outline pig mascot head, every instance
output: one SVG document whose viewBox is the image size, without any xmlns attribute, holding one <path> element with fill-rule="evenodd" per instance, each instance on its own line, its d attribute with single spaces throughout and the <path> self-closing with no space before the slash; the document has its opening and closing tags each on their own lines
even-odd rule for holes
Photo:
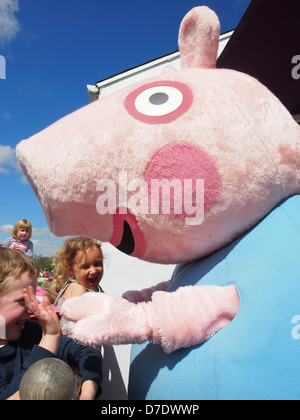
<svg viewBox="0 0 300 420">
<path fill-rule="evenodd" d="M 152 300 L 137 304 L 122 298 L 88 293 L 79 299 L 72 299 L 65 305 L 64 316 L 76 321 L 73 337 L 93 344 L 114 343 L 139 343 L 133 350 L 130 380 L 130 398 L 168 399 L 233 398 L 299 398 L 296 384 L 300 373 L 299 349 L 293 336 L 293 318 L 300 310 L 300 196 L 300 129 L 287 110 L 270 91 L 250 76 L 230 70 L 216 68 L 220 24 L 215 13 L 204 6 L 190 11 L 182 22 L 179 34 L 179 45 L 182 67 L 179 71 L 169 69 L 159 76 L 130 86 L 95 102 L 62 119 L 17 147 L 18 158 L 44 210 L 50 229 L 57 235 L 84 235 L 108 241 L 128 254 L 151 262 L 182 263 L 175 271 L 167 292 L 153 290 Z"/>
</svg>

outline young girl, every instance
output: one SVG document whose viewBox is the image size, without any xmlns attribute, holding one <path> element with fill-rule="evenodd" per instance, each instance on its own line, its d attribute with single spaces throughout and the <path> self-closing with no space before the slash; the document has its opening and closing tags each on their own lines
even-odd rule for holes
<svg viewBox="0 0 300 420">
<path fill-rule="evenodd" d="M 34 295 L 37 283 L 37 269 L 31 260 L 19 252 L 3 247 L 0 251 L 0 400 L 7 399 L 19 399 L 19 385 L 24 374 L 31 365 L 44 358 L 57 357 L 69 364 L 71 363 L 78 366 L 82 380 L 81 392 L 78 399 L 93 399 L 101 393 L 102 371 L 102 354 L 92 347 L 81 345 L 68 338 L 63 337 L 57 316 L 51 307 L 49 300 L 45 297 L 41 305 Z M 31 315 L 34 315 L 38 323 L 30 321 Z"/>
<path fill-rule="evenodd" d="M 50 282 L 45 282 L 43 286 L 50 300 L 58 310 L 61 309 L 63 302 L 67 299 L 80 296 L 87 292 L 103 292 L 99 284 L 103 276 L 103 256 L 100 242 L 96 240 L 84 237 L 75 237 L 65 241 L 60 251 L 55 255 L 56 275 Z M 61 317 L 61 327 L 64 335 L 70 335 L 72 323 Z"/>
<path fill-rule="evenodd" d="M 33 259 L 33 244 L 30 240 L 32 233 L 32 227 L 31 222 L 25 219 L 21 219 L 14 227 L 12 231 L 12 236 L 4 241 L 3 246 L 11 248 L 24 254 Z"/>
</svg>

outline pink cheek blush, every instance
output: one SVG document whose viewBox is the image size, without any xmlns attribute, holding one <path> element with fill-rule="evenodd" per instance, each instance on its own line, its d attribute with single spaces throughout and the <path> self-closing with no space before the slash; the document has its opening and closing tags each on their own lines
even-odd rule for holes
<svg viewBox="0 0 300 420">
<path fill-rule="evenodd" d="M 169 200 L 170 218 L 174 219 L 181 220 L 192 215 L 185 207 L 185 188 L 189 187 L 190 207 L 195 209 L 200 198 L 196 196 L 202 193 L 202 203 L 204 199 L 204 214 L 209 211 L 219 198 L 222 188 L 222 180 L 215 163 L 212 157 L 198 146 L 185 142 L 173 143 L 163 147 L 150 160 L 145 171 L 144 178 L 148 185 L 148 196 L 149 202 L 159 202 L 161 213 L 164 200 Z M 162 188 L 159 190 L 153 187 L 159 181 L 161 186 L 167 181 L 170 193 L 164 197 L 162 193 Z M 178 187 L 181 194 L 182 212 L 178 206 Z M 197 180 L 201 180 L 201 192 L 198 187 Z M 172 194 L 170 184 L 174 185 L 174 191 L 177 191 Z"/>
</svg>

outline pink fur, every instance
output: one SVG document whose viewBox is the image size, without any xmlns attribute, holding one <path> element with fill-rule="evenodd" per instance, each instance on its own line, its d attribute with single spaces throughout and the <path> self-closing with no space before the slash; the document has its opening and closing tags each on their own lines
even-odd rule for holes
<svg viewBox="0 0 300 420">
<path fill-rule="evenodd" d="M 98 180 L 111 179 L 118 187 L 120 171 L 128 171 L 128 182 L 136 178 L 143 179 L 147 166 L 163 147 L 183 141 L 191 144 L 191 150 L 198 148 L 207 154 L 216 167 L 222 182 L 222 187 L 217 201 L 205 215 L 203 223 L 197 226 L 185 226 L 185 220 L 176 220 L 163 214 L 135 214 L 136 224 L 140 230 L 143 252 L 137 256 L 148 261 L 163 263 L 181 263 L 205 256 L 232 241 L 253 226 L 283 199 L 300 191 L 299 184 L 299 168 L 282 163 L 282 152 L 284 144 L 289 144 L 289 157 L 293 152 L 296 160 L 300 160 L 299 140 L 300 136 L 299 127 L 288 112 L 270 92 L 255 80 L 245 75 L 229 70 L 209 70 L 190 68 L 170 74 L 169 78 L 181 80 L 190 86 L 194 94 L 193 104 L 188 112 L 170 125 L 150 125 L 138 122 L 128 115 L 122 104 L 129 90 L 118 92 L 94 103 L 66 117 L 43 132 L 20 144 L 17 149 L 20 162 L 33 185 L 43 207 L 51 230 L 59 236 L 74 235 L 86 235 L 110 242 L 114 233 L 114 214 L 98 215 L 97 203 L 100 193 L 97 189 Z M 164 171 L 172 173 L 172 161 L 166 163 Z M 190 162 L 181 162 L 185 167 L 189 168 Z M 106 162 L 113 162 L 111 168 Z"/>
<path fill-rule="evenodd" d="M 207 7 L 196 7 L 189 12 L 182 21 L 179 32 L 179 46 L 182 58 L 181 57 L 182 67 L 215 68 L 218 48 L 218 43 L 220 31 L 220 24 L 216 15 Z"/>
<path fill-rule="evenodd" d="M 180 348 L 191 347 L 203 343 L 213 336 L 216 332 L 227 325 L 236 316 L 239 306 L 239 298 L 234 286 L 219 287 L 217 286 L 188 286 L 180 288 L 175 292 L 166 294 L 162 292 L 158 292 L 154 294 L 152 299 L 158 313 L 159 325 L 158 330 L 153 332 L 153 341 L 161 345 L 165 352 L 169 353 Z"/>
<path fill-rule="evenodd" d="M 225 327 L 236 315 L 239 305 L 239 299 L 234 286 L 219 287 L 215 286 L 188 286 L 179 289 L 173 293 L 169 293 L 158 291 L 153 294 L 151 302 L 134 304 L 122 298 L 104 294 L 94 294 L 88 293 L 79 298 L 70 299 L 65 302 L 62 309 L 62 315 L 73 321 L 77 321 L 73 331 L 73 338 L 81 342 L 94 345 L 140 343 L 150 340 L 156 344 L 160 344 L 167 354 L 180 348 L 193 346 L 201 343 L 209 339 L 221 328 Z"/>
<path fill-rule="evenodd" d="M 86 235 L 119 245 L 122 239 L 124 220 L 131 228 L 135 247 L 132 255 L 147 261 L 162 263 L 183 263 L 204 257 L 227 245 L 254 226 L 285 198 L 300 192 L 300 129 L 290 114 L 273 94 L 256 80 L 242 73 L 224 69 L 215 69 L 220 27 L 217 15 L 206 7 L 198 7 L 188 13 L 180 27 L 179 40 L 182 68 L 127 87 L 79 110 L 57 122 L 42 132 L 19 144 L 17 148 L 18 158 L 42 205 L 50 228 L 57 236 Z M 161 345 L 166 352 L 198 344 L 208 339 L 233 319 L 238 310 L 239 299 L 234 287 L 189 286 L 172 293 L 157 291 L 151 297 L 145 292 L 147 302 L 135 304 L 115 296 L 91 294 L 67 301 L 63 309 L 63 315 L 78 322 L 74 328 L 74 337 L 84 342 L 95 344 L 138 343 L 149 340 Z M 122 170 L 127 173 L 129 182 L 139 179 L 146 185 L 155 177 L 203 178 L 206 197 L 204 220 L 196 226 L 187 224 L 185 218 L 167 214 L 135 211 L 134 204 L 138 200 L 131 190 L 126 208 L 116 208 L 114 214 L 100 214 L 97 205 L 100 193 L 99 181 L 109 179 L 119 193 L 121 188 L 119 175 Z M 135 98 L 153 86 L 172 87 L 182 95 L 182 103 L 173 111 L 164 115 L 145 115 L 136 107 Z M 138 199 L 147 201 L 150 193 L 146 190 L 139 193 Z M 143 295 L 139 296 L 132 296 L 138 301 Z"/>
<path fill-rule="evenodd" d="M 204 196 L 204 211 L 208 212 L 211 207 L 217 202 L 222 189 L 222 180 L 214 162 L 210 155 L 197 146 L 184 142 L 168 144 L 157 152 L 148 163 L 144 176 L 148 186 L 151 186 L 151 182 L 156 179 L 161 180 L 179 180 L 184 186 L 184 180 L 188 179 L 192 181 L 191 197 L 190 204 L 196 208 L 196 201 L 197 195 L 196 184 L 196 180 L 205 179 Z M 176 219 L 184 219 L 189 216 L 184 210 L 180 208 L 178 213 L 175 212 L 175 206 L 174 199 L 172 199 L 170 204 L 167 202 L 167 207 L 171 208 L 170 217 Z M 149 201 L 153 200 L 151 193 L 151 188 L 149 188 Z M 163 196 L 161 199 L 161 207 L 165 205 Z M 185 164 L 189 161 L 189 165 Z"/>
</svg>

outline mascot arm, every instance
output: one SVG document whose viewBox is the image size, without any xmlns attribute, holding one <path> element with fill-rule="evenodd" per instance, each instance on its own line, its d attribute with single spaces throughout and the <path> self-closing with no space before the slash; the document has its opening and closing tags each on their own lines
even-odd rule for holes
<svg viewBox="0 0 300 420">
<path fill-rule="evenodd" d="M 129 301 L 134 303 L 145 302 L 149 302 L 152 298 L 153 293 L 157 291 L 166 291 L 168 288 L 170 284 L 170 279 L 169 281 L 165 281 L 160 283 L 155 286 L 141 290 L 133 290 L 125 292 L 122 296 L 125 299 Z"/>
<path fill-rule="evenodd" d="M 62 310 L 62 315 L 68 319 L 76 322 L 72 333 L 73 338 L 83 343 L 94 345 L 104 345 L 141 343 L 152 340 L 155 344 L 160 344 L 166 353 L 170 353 L 180 348 L 187 348 L 205 342 L 220 329 L 226 326 L 236 315 L 239 305 L 239 298 L 234 286 L 188 286 L 183 287 L 172 293 L 158 291 L 153 294 L 151 302 L 132 303 L 118 296 L 103 294 L 87 293 L 80 297 L 67 300 L 64 304 Z"/>
</svg>

